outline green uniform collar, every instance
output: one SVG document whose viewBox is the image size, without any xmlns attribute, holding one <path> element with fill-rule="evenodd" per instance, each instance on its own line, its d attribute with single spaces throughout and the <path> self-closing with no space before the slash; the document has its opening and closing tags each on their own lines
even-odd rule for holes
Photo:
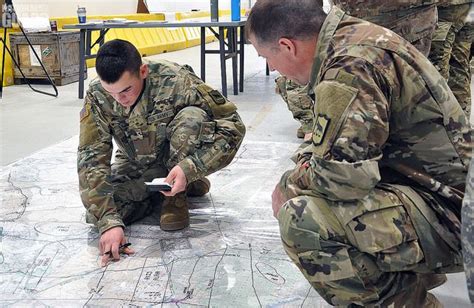
<svg viewBox="0 0 474 308">
<path fill-rule="evenodd" d="M 130 107 L 129 116 L 133 114 L 145 114 L 149 111 L 148 109 L 149 93 L 151 88 L 150 83 L 151 78 L 148 76 L 147 78 L 143 80 L 143 88 L 134 105 Z"/>
<path fill-rule="evenodd" d="M 143 84 L 142 89 L 134 104 L 130 107 L 130 114 L 134 109 L 138 104 L 139 104 L 143 97 L 143 95 L 148 88 L 148 78 L 147 78 L 143 80 Z"/>
<path fill-rule="evenodd" d="M 314 95 L 314 87 L 317 82 L 319 78 L 321 66 L 327 56 L 328 45 L 340 23 L 345 14 L 342 10 L 335 6 L 334 5 L 326 18 L 320 31 L 314 58 L 308 89 L 308 95 Z"/>
</svg>

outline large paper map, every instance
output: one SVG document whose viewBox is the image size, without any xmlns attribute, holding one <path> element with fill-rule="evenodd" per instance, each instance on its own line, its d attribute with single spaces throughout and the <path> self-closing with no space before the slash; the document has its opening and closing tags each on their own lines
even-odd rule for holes
<svg viewBox="0 0 474 308">
<path fill-rule="evenodd" d="M 136 252 L 133 256 L 125 257 L 104 267 L 99 266 L 97 229 L 85 223 L 85 211 L 79 198 L 76 167 L 77 137 L 44 150 L 0 170 L 0 306 L 92 306 L 239 307 L 328 307 L 285 254 L 280 243 L 278 225 L 271 213 L 271 193 L 281 174 L 291 166 L 290 155 L 297 147 L 297 143 L 259 142 L 247 142 L 243 144 L 236 158 L 229 166 L 210 177 L 212 184 L 211 192 L 204 197 L 190 199 L 191 227 L 181 232 L 164 232 L 159 229 L 157 213 L 127 228 L 126 233 Z"/>
</svg>

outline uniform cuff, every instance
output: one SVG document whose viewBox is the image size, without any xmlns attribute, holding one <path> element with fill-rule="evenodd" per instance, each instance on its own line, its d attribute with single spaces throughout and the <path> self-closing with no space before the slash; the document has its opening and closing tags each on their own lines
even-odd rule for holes
<svg viewBox="0 0 474 308">
<path fill-rule="evenodd" d="M 184 173 L 186 177 L 187 181 L 188 184 L 202 177 L 198 174 L 197 169 L 194 163 L 191 159 L 187 158 L 186 158 L 177 164 L 180 166 Z"/>
<path fill-rule="evenodd" d="M 103 217 L 98 223 L 97 226 L 101 235 L 106 231 L 114 227 L 121 226 L 119 227 L 125 228 L 125 226 L 120 215 L 118 214 L 111 214 L 113 215 L 108 215 Z"/>
<path fill-rule="evenodd" d="M 308 122 L 301 122 L 301 126 L 303 131 L 306 135 L 306 133 L 311 133 L 313 129 L 313 125 L 312 121 Z"/>
</svg>

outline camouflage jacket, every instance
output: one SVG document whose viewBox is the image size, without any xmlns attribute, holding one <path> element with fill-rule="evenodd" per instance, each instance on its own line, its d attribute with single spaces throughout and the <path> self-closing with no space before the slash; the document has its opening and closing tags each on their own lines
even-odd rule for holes
<svg viewBox="0 0 474 308">
<path fill-rule="evenodd" d="M 350 15 L 360 18 L 391 12 L 393 12 L 395 15 L 397 11 L 402 10 L 425 6 L 436 4 L 441 1 L 447 1 L 445 0 L 393 0 L 395 1 L 377 0 L 332 0 L 332 3 L 340 8 Z M 462 1 L 464 0 L 457 0 Z"/>
<path fill-rule="evenodd" d="M 188 106 L 195 106 L 203 109 L 214 120 L 201 129 L 204 137 L 203 145 L 191 156 L 187 157 L 178 163 L 185 173 L 188 183 L 205 176 L 225 166 L 234 156 L 245 133 L 245 127 L 236 111 L 236 106 L 223 97 L 218 91 L 212 89 L 186 68 L 166 61 L 148 63 L 149 72 L 142 95 L 131 112 L 115 101 L 102 87 L 99 80 L 93 81 L 89 87 L 81 115 L 80 130 L 80 141 L 78 151 L 78 169 L 81 198 L 87 210 L 97 218 L 100 232 L 118 225 L 122 225 L 113 200 L 113 189 L 110 178 L 111 173 L 112 141 L 113 138 L 120 152 L 126 155 L 127 159 L 146 169 L 153 164 L 162 164 L 169 151 L 169 133 L 166 127 L 179 111 Z"/>
<path fill-rule="evenodd" d="M 361 200 L 380 182 L 398 183 L 428 189 L 437 195 L 451 200 L 460 206 L 465 186 L 465 181 L 472 150 L 471 131 L 465 115 L 445 81 L 432 64 L 414 47 L 389 30 L 347 15 L 335 6 L 328 16 L 320 32 L 309 84 L 309 94 L 314 95 L 316 102 L 312 144 L 299 153 L 297 166 L 288 177 L 284 177 L 280 183 L 288 198 L 300 195 L 312 195 L 338 201 Z"/>
<path fill-rule="evenodd" d="M 438 6 L 448 6 L 468 3 L 472 3 L 474 0 L 397 0 L 393 1 L 379 0 L 331 0 L 332 4 L 336 5 L 350 15 L 359 18 L 368 17 L 385 13 L 392 13 L 396 14 L 397 11 L 408 9 L 436 4 Z"/>
<path fill-rule="evenodd" d="M 438 6 L 445 7 L 457 5 L 469 3 L 474 3 L 474 0 L 439 0 Z"/>
</svg>

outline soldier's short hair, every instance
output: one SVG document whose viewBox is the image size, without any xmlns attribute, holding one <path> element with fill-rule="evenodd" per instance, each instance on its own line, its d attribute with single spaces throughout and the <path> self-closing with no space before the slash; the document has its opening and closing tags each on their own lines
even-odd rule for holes
<svg viewBox="0 0 474 308">
<path fill-rule="evenodd" d="M 259 44 L 271 45 L 276 44 L 280 38 L 298 39 L 302 40 L 309 39 L 318 34 L 325 19 L 326 15 L 319 0 L 258 0 L 252 8 L 248 17 L 245 28 L 247 37 L 251 34 L 257 39 Z"/>
<path fill-rule="evenodd" d="M 138 76 L 142 61 L 140 53 L 134 45 L 127 41 L 119 39 L 115 39 L 105 43 L 105 44 L 101 46 L 97 53 L 96 62 L 96 70 L 101 80 L 105 81 L 107 83 L 113 83 L 119 80 L 125 71 L 127 71 Z"/>
</svg>

